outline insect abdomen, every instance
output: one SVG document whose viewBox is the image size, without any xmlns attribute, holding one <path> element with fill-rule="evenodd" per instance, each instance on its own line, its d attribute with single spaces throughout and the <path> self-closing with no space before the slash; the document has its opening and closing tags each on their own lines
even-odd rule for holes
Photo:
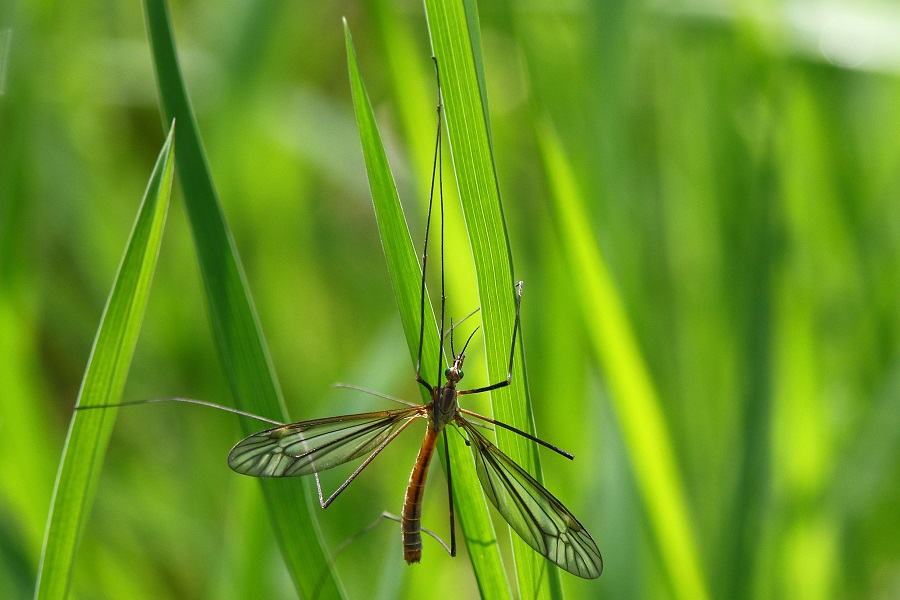
<svg viewBox="0 0 900 600">
<path fill-rule="evenodd" d="M 422 502 L 428 469 L 438 435 L 433 429 L 429 426 L 418 454 L 416 462 L 411 474 L 405 497 L 401 520 L 404 554 L 404 558 L 408 564 L 417 563 L 421 560 L 422 547 L 421 528 L 421 522 Z"/>
</svg>

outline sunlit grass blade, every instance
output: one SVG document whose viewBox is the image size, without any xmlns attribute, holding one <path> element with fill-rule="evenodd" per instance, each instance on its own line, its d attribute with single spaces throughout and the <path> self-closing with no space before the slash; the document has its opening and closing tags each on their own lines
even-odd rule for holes
<svg viewBox="0 0 900 600">
<path fill-rule="evenodd" d="M 120 401 L 142 321 L 160 245 L 169 203 L 173 173 L 174 124 L 173 123 L 154 168 L 102 317 L 83 379 L 76 406 L 106 405 Z M 35 595 L 38 599 L 63 598 L 67 596 L 79 540 L 92 505 L 100 472 L 115 420 L 117 409 L 74 412 L 72 416 L 56 480 L 38 573 Z"/>
<path fill-rule="evenodd" d="M 490 382 L 505 379 L 515 311 L 514 277 L 509 246 L 493 158 L 483 90 L 481 86 L 480 44 L 475 3 L 438 0 L 426 0 L 425 4 L 433 50 L 441 70 L 449 144 L 475 264 Z M 538 555 L 519 537 L 512 534 L 512 539 L 520 596 L 529 598 L 560 597 L 562 593 L 558 570 Z M 535 431 L 520 343 L 515 361 L 511 386 L 490 393 L 495 418 L 531 433 Z M 534 444 L 506 431 L 497 431 L 499 447 L 519 464 L 542 481 L 538 451 Z"/>
<path fill-rule="evenodd" d="M 380 3 L 378 23 L 391 79 L 396 106 L 404 135 L 404 141 L 418 191 L 418 205 L 424 210 L 427 204 L 431 181 L 430 177 L 434 148 L 434 137 L 424 133 L 422 124 L 433 119 L 436 99 L 435 88 L 435 69 L 431 54 L 416 44 L 421 26 L 420 20 L 396 19 L 392 13 L 397 9 L 392 3 Z M 452 166 L 445 146 L 443 189 L 445 200 L 445 221 L 448 225 L 444 231 L 446 247 L 450 253 L 456 251 L 468 252 L 469 242 L 461 215 L 461 207 L 455 202 L 458 196 L 455 179 L 450 176 Z M 477 292 L 470 283 L 474 280 L 474 265 L 466 261 L 457 261 L 452 268 L 444 270 L 448 300 L 448 315 L 456 314 L 460 310 L 467 310 L 478 305 Z"/>
<path fill-rule="evenodd" d="M 165 0 L 146 0 L 145 8 L 164 118 L 176 118 L 181 128 L 177 166 L 206 292 L 214 340 L 236 404 L 245 411 L 286 421 L 287 414 L 238 255 L 210 176 L 205 155 L 179 67 Z M 339 584 L 334 577 L 330 560 L 322 547 L 318 526 L 311 513 L 311 502 L 301 483 L 269 482 L 261 481 L 273 528 L 279 541 L 283 557 L 297 589 L 305 597 L 329 598 L 342 596 Z M 254 433 L 258 425 L 242 419 L 242 426 L 247 435 Z"/>
<path fill-rule="evenodd" d="M 702 599 L 708 596 L 681 477 L 678 471 L 673 446 L 659 401 L 620 298 L 589 226 L 590 222 L 569 163 L 554 132 L 547 126 L 538 130 L 541 150 L 551 185 L 565 252 L 572 271 L 571 281 L 580 301 L 589 339 L 609 382 L 614 409 L 619 422 L 662 560 L 676 597 L 686 599 Z"/>
<path fill-rule="evenodd" d="M 360 134 L 379 230 L 413 365 L 417 357 L 420 320 L 420 286 L 422 273 L 403 213 L 371 106 L 359 73 L 349 29 L 345 26 L 345 30 L 351 86 Z M 461 438 L 447 430 L 452 465 L 454 500 L 482 597 L 487 598 L 506 598 L 510 596 L 486 504 L 470 455 Z M 430 365 L 436 362 L 430 357 L 437 357 L 439 336 L 437 323 L 426 295 L 426 321 L 423 351 L 423 362 Z"/>
</svg>

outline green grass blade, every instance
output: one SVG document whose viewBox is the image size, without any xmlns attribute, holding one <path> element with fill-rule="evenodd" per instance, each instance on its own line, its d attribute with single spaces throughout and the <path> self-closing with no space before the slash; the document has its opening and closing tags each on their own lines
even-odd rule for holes
<svg viewBox="0 0 900 600">
<path fill-rule="evenodd" d="M 580 300 L 589 338 L 595 354 L 609 381 L 613 403 L 657 544 L 675 597 L 685 599 L 702 599 L 708 596 L 681 477 L 674 459 L 674 449 L 661 407 L 621 300 L 590 230 L 588 217 L 570 165 L 555 135 L 547 126 L 539 130 L 540 145 L 552 188 L 566 254 L 573 275 L 572 280 Z"/>
<path fill-rule="evenodd" d="M 174 123 L 165 141 L 150 179 L 101 320 L 75 406 L 104 405 L 119 402 L 142 322 L 168 209 L 173 172 Z M 77 546 L 92 504 L 102 464 L 115 421 L 116 409 L 77 411 L 72 416 L 55 484 L 38 572 L 35 597 L 41 599 L 65 598 L 68 592 Z"/>
<path fill-rule="evenodd" d="M 413 365 L 417 359 L 420 319 L 420 289 L 422 273 L 403 213 L 383 145 L 369 100 L 358 70 L 355 53 L 349 31 L 345 23 L 345 31 L 351 86 L 360 134 L 379 230 Z M 456 512 L 460 521 L 482 597 L 487 598 L 510 598 L 510 591 L 505 576 L 485 499 L 481 491 L 470 453 L 460 436 L 448 435 Z M 426 331 L 423 348 L 423 365 L 434 365 L 438 352 L 439 330 L 429 300 L 426 296 Z"/>
<path fill-rule="evenodd" d="M 164 117 L 178 120 L 181 140 L 177 154 L 177 165 L 207 296 L 214 341 L 237 406 L 243 410 L 287 422 L 287 414 L 239 258 L 215 191 L 179 67 L 165 0 L 146 0 L 145 8 Z M 297 589 L 303 597 L 330 598 L 343 595 L 334 576 L 329 558 L 323 550 L 318 526 L 311 513 L 311 503 L 302 483 L 290 481 L 260 481 L 283 557 Z M 253 433 L 257 426 L 243 419 L 242 426 L 247 434 Z"/>
<path fill-rule="evenodd" d="M 449 142 L 468 233 L 474 257 L 490 382 L 502 381 L 506 376 L 515 309 L 513 268 L 493 158 L 483 92 L 479 83 L 481 53 L 477 34 L 469 30 L 476 22 L 474 2 L 426 0 L 425 4 L 433 50 L 440 66 Z M 520 596 L 530 598 L 561 597 L 562 593 L 558 569 L 537 554 L 518 536 L 512 534 L 512 539 Z M 494 417 L 528 432 L 535 431 L 520 342 L 516 355 L 511 386 L 491 393 Z M 497 437 L 500 448 L 541 481 L 540 460 L 536 445 L 505 430 L 498 430 Z"/>
</svg>

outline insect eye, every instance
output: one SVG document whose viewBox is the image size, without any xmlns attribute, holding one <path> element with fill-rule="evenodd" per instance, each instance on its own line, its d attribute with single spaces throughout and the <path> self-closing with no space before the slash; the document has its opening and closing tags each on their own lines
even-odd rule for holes
<svg viewBox="0 0 900 600">
<path fill-rule="evenodd" d="M 451 369 L 449 368 L 448 367 L 445 371 L 444 376 L 445 374 L 445 378 L 449 378 L 451 373 Z"/>
<path fill-rule="evenodd" d="M 458 370 L 457 373 L 458 379 L 460 380 L 463 378 L 464 374 L 462 370 Z"/>
</svg>

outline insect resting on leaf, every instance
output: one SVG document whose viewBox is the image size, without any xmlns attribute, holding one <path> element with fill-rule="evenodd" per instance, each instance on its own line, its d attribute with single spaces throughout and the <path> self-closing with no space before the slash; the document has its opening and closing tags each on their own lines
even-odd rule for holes
<svg viewBox="0 0 900 600">
<path fill-rule="evenodd" d="M 425 481 L 438 438 L 442 433 L 445 453 L 447 449 L 446 426 L 451 425 L 461 431 L 472 453 L 478 478 L 486 496 L 514 531 L 537 552 L 563 569 L 577 576 L 590 579 L 599 577 L 603 568 L 602 558 L 596 543 L 574 515 L 533 477 L 476 429 L 486 423 L 506 429 L 570 459 L 572 455 L 522 430 L 459 407 L 459 396 L 487 392 L 508 386 L 512 379 L 516 340 L 520 321 L 522 282 L 515 284 L 515 316 L 506 380 L 470 390 L 458 390 L 467 347 L 477 329 L 471 334 L 460 352 L 455 354 L 451 335 L 452 364 L 443 370 L 444 318 L 444 241 L 443 200 L 440 170 L 442 107 L 438 77 L 437 133 L 422 260 L 422 275 L 420 289 L 420 321 L 416 381 L 428 391 L 430 402 L 418 405 L 402 401 L 406 408 L 330 417 L 285 424 L 236 409 L 204 401 L 185 398 L 164 398 L 126 402 L 104 406 L 77 406 L 76 410 L 92 409 L 167 401 L 177 401 L 208 406 L 271 423 L 276 426 L 246 437 L 233 447 L 228 457 L 228 465 L 237 473 L 260 478 L 278 478 L 315 474 L 321 507 L 326 508 L 386 446 L 415 421 L 426 419 L 426 432 L 412 471 L 400 517 L 405 561 L 419 563 L 422 551 L 421 512 Z M 445 383 L 432 385 L 421 376 L 425 313 L 427 250 L 436 180 L 439 188 L 441 219 L 441 326 L 437 373 L 444 375 Z M 328 499 L 324 499 L 317 474 L 364 456 L 364 460 Z M 450 511 L 451 557 L 456 555 L 455 529 L 450 465 L 448 460 L 447 471 Z"/>
<path fill-rule="evenodd" d="M 509 430 L 571 459 L 571 455 L 536 437 L 506 424 L 461 408 L 458 402 L 459 396 L 486 392 L 508 386 L 511 382 L 516 339 L 519 326 L 522 283 L 516 284 L 516 309 L 507 377 L 505 381 L 469 390 L 458 390 L 457 385 L 462 379 L 466 348 L 475 330 L 444 372 L 445 382 L 441 385 L 431 385 L 421 375 L 424 332 L 425 286 L 428 241 L 435 185 L 437 178 L 441 207 L 441 329 L 438 374 L 442 371 L 444 328 L 444 258 L 443 201 L 440 170 L 442 107 L 438 77 L 438 123 L 423 252 L 420 298 L 420 324 L 416 379 L 430 394 L 430 403 L 397 409 L 316 419 L 278 426 L 249 436 L 233 447 L 228 458 L 228 465 L 238 473 L 261 478 L 279 478 L 314 474 L 365 456 L 363 462 L 327 500 L 319 490 L 321 507 L 326 508 L 383 449 L 414 421 L 424 418 L 427 424 L 424 438 L 411 474 L 400 518 L 402 531 L 404 558 L 409 563 L 419 563 L 422 551 L 421 522 L 422 501 L 428 469 L 440 434 L 445 433 L 442 441 L 447 449 L 445 426 L 453 425 L 462 431 L 472 452 L 478 478 L 487 497 L 515 532 L 536 551 L 568 572 L 583 578 L 596 578 L 602 573 L 602 557 L 594 540 L 572 513 L 536 480 L 477 430 L 471 418 Z M 450 465 L 447 461 L 447 476 L 450 500 L 451 556 L 456 552 Z"/>
</svg>

